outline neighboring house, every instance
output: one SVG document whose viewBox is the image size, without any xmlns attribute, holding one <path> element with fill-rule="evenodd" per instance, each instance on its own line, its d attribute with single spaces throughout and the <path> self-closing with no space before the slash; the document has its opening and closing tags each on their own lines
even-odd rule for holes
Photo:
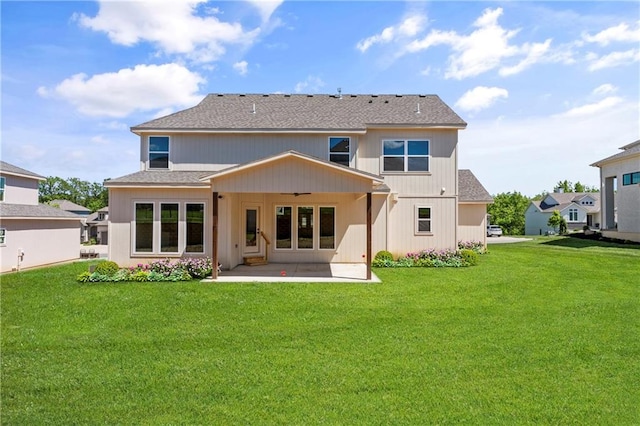
<svg viewBox="0 0 640 426">
<path fill-rule="evenodd" d="M 558 210 L 567 223 L 567 230 L 583 229 L 585 225 L 591 228 L 598 228 L 600 225 L 600 193 L 596 192 L 578 193 L 553 192 L 548 194 L 541 200 L 531 202 L 525 213 L 525 235 L 542 235 L 548 232 L 557 232 L 558 230 L 547 224 L 549 219 L 555 210 Z"/>
<path fill-rule="evenodd" d="M 600 168 L 600 176 L 602 196 L 601 202 L 602 218 L 602 234 L 606 237 L 640 242 L 640 139 L 620 148 L 623 151 L 590 165 Z"/>
<path fill-rule="evenodd" d="M 108 245 L 108 206 L 107 206 L 89 215 L 86 220 L 86 224 L 88 228 L 88 237 L 95 240 L 97 244 Z"/>
<path fill-rule="evenodd" d="M 109 189 L 109 258 L 124 266 L 155 259 L 184 256 L 210 256 L 228 269 L 256 257 L 273 262 L 294 263 L 356 262 L 370 264 L 373 254 L 384 249 L 398 255 L 429 248 L 456 249 L 459 239 L 486 241 L 486 205 L 491 198 L 469 171 L 458 171 L 458 134 L 467 124 L 436 95 L 245 95 L 211 94 L 195 107 L 132 127 L 131 131 L 140 136 L 140 171 L 104 182 Z"/>
<path fill-rule="evenodd" d="M 77 215 L 48 205 L 38 203 L 38 184 L 46 178 L 0 160 L 0 272 L 4 272 L 76 259 L 79 257 L 79 224 L 82 218 Z"/>
<path fill-rule="evenodd" d="M 91 214 L 91 210 L 85 207 L 72 202 L 68 200 L 60 199 L 56 199 L 48 202 L 47 204 L 78 215 L 83 217 L 82 223 L 80 225 L 80 242 L 87 242 L 89 239 L 89 227 L 86 222 L 86 218 Z"/>
</svg>

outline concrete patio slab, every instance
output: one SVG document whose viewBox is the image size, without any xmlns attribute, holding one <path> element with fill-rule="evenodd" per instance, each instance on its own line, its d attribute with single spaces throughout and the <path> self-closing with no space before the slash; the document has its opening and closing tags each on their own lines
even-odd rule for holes
<svg viewBox="0 0 640 426">
<path fill-rule="evenodd" d="M 221 272 L 216 280 L 211 279 L 201 280 L 205 282 L 300 282 L 315 283 L 319 282 L 346 283 L 381 283 L 380 279 L 372 273 L 372 280 L 366 280 L 366 264 L 344 263 L 318 264 L 300 263 L 289 264 L 271 263 L 266 265 L 251 266 L 239 265 L 231 270 Z"/>
</svg>

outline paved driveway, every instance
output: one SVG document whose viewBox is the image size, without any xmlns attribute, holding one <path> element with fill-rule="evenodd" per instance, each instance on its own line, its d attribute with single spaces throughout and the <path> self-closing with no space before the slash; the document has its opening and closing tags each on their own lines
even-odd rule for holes
<svg viewBox="0 0 640 426">
<path fill-rule="evenodd" d="M 533 240 L 530 238 L 520 237 L 502 236 L 500 237 L 488 237 L 487 240 L 488 244 L 500 244 L 515 243 Z"/>
</svg>

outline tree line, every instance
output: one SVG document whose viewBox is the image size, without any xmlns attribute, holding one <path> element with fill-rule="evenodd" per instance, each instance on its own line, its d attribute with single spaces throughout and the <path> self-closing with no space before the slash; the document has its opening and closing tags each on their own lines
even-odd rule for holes
<svg viewBox="0 0 640 426">
<path fill-rule="evenodd" d="M 94 212 L 104 207 L 108 206 L 108 190 L 100 183 L 84 181 L 77 178 L 63 179 L 59 177 L 47 177 L 46 180 L 39 183 L 39 203 L 47 203 L 54 200 L 66 200 L 85 207 Z"/>
<path fill-rule="evenodd" d="M 500 193 L 493 196 L 494 202 L 488 206 L 487 212 L 490 216 L 490 223 L 501 227 L 505 235 L 524 235 L 525 231 L 525 212 L 532 201 L 536 201 L 544 199 L 550 192 L 544 191 L 531 198 L 530 198 L 516 191 L 512 192 Z M 594 186 L 583 185 L 580 181 L 573 183 L 567 180 L 557 182 L 555 189 L 561 192 L 571 193 L 578 192 L 598 192 L 598 188 Z"/>
</svg>

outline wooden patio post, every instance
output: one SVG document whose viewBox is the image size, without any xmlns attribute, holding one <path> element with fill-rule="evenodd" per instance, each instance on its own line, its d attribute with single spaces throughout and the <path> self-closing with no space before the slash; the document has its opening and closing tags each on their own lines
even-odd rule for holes
<svg viewBox="0 0 640 426">
<path fill-rule="evenodd" d="M 366 221 L 367 221 L 366 228 L 367 248 L 366 259 L 367 263 L 366 268 L 366 279 L 371 280 L 372 273 L 371 269 L 372 263 L 372 213 L 371 209 L 372 201 L 372 193 L 368 191 L 366 201 L 367 216 Z"/>
<path fill-rule="evenodd" d="M 212 278 L 217 280 L 218 276 L 218 192 L 213 192 L 212 213 L 212 273 Z"/>
</svg>

